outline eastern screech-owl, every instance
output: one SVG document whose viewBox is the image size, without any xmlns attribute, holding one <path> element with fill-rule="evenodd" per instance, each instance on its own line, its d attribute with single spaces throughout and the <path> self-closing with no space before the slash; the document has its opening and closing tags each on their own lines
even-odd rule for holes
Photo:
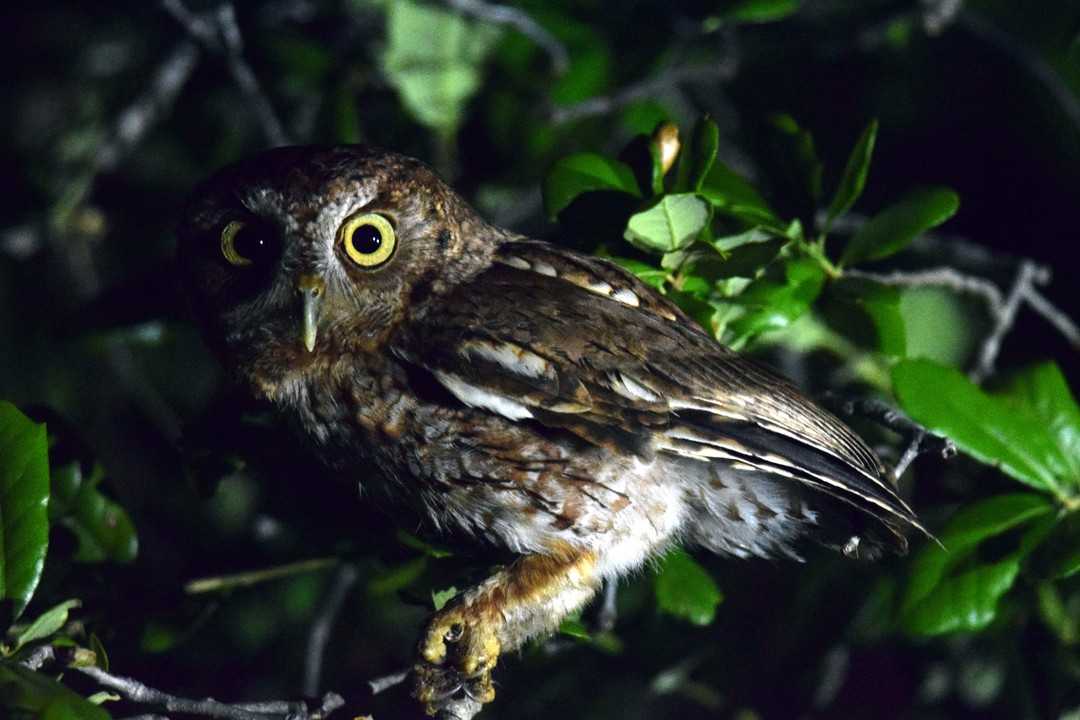
<svg viewBox="0 0 1080 720">
<path fill-rule="evenodd" d="M 903 529 L 919 525 L 873 452 L 843 423 L 802 396 L 790 382 L 721 346 L 661 295 L 612 263 L 527 238 L 488 224 L 421 162 L 379 149 L 350 146 L 280 148 L 224 169 L 196 191 L 181 222 L 179 253 L 191 304 L 210 342 L 239 382 L 280 409 L 329 465 L 365 476 L 373 465 L 381 472 L 376 490 L 412 508 L 436 529 L 481 539 L 519 554 L 518 560 L 467 591 L 431 618 L 418 645 L 415 694 L 433 712 L 463 692 L 478 703 L 494 698 L 490 673 L 500 653 L 516 649 L 588 602 L 604 579 L 614 580 L 679 542 L 729 556 L 797 556 L 797 541 L 806 537 L 855 555 L 905 547 Z"/>
</svg>

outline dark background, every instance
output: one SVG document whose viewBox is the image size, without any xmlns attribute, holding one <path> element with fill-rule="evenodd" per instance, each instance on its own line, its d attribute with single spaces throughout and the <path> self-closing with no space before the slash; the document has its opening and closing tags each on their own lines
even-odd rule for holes
<svg viewBox="0 0 1080 720">
<path fill-rule="evenodd" d="M 107 163 L 102 154 L 118 148 L 118 118 L 147 91 L 159 66 L 188 38 L 182 26 L 156 2 L 58 2 L 5 6 L 0 23 L 5 30 L 0 218 L 0 396 L 47 415 L 75 456 L 105 465 L 108 489 L 129 511 L 140 534 L 140 558 L 129 567 L 50 564 L 40 597 L 79 596 L 117 671 L 182 694 L 235 700 L 299 696 L 307 633 L 334 574 L 326 570 L 227 593 L 184 595 L 184 581 L 309 558 L 345 555 L 362 569 L 330 641 L 323 687 L 337 689 L 375 718 L 395 717 L 404 702 L 400 689 L 369 703 L 362 681 L 406 666 L 429 589 L 459 583 L 477 555 L 420 564 L 382 513 L 357 500 L 353 481 L 336 482 L 271 429 L 225 430 L 223 445 L 246 463 L 198 451 L 217 428 L 221 373 L 185 317 L 170 271 L 174 223 L 188 189 L 217 166 L 268 146 L 267 136 L 220 54 L 199 48 L 191 76 L 132 146 Z M 826 166 L 825 186 L 834 188 L 851 145 L 871 117 L 882 123 L 867 188 L 855 211 L 869 215 L 912 186 L 938 183 L 958 190 L 962 209 L 941 231 L 987 250 L 979 273 L 1007 287 L 1019 256 L 1047 265 L 1055 277 L 1044 293 L 1069 315 L 1077 312 L 1073 257 L 1080 241 L 1075 215 L 1080 197 L 1080 5 L 1070 2 L 971 1 L 938 32 L 924 27 L 929 2 L 808 2 L 777 23 L 712 25 L 733 3 L 599 2 L 519 3 L 570 50 L 570 70 L 560 77 L 545 54 L 521 34 L 505 29 L 488 54 L 472 64 L 480 80 L 453 123 L 433 127 L 401 100 L 399 83 L 382 63 L 389 44 L 383 3 L 341 2 L 237 3 L 246 59 L 290 137 L 299 142 L 364 141 L 389 147 L 430 161 L 490 218 L 537 235 L 560 240 L 559 228 L 543 217 L 538 187 L 550 164 L 579 149 L 615 153 L 634 135 L 667 118 L 687 129 L 705 111 L 721 125 L 721 157 L 755 180 L 779 210 L 796 206 L 767 117 L 785 111 L 811 132 Z M 904 571 L 902 558 L 869 567 L 813 554 L 808 564 L 706 561 L 726 596 L 713 626 L 698 629 L 654 613 L 647 574 L 620 592 L 619 654 L 564 640 L 504 662 L 493 717 L 877 717 L 1059 717 L 1079 704 L 1075 652 L 1066 655 L 1038 628 L 924 642 L 903 639 L 875 622 L 874 599 Z M 551 113 L 689 64 L 710 67 L 735 62 L 734 75 L 672 84 L 608 113 L 560 124 Z M 1075 387 L 1080 369 L 1075 352 L 1041 318 L 1024 314 L 1002 350 L 1002 367 L 1055 357 Z M 961 458 L 947 467 L 925 459 L 916 468 L 916 507 L 948 508 L 970 483 L 1005 483 Z M 966 306 L 957 361 L 963 364 L 983 317 Z M 948 253 L 922 264 L 955 264 Z"/>
</svg>

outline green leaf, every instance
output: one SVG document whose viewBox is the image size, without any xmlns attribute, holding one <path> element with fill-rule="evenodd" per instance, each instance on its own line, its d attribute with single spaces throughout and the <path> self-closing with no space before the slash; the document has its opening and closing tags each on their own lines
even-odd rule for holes
<svg viewBox="0 0 1080 720">
<path fill-rule="evenodd" d="M 977 630 L 993 620 L 998 600 L 1012 585 L 1023 560 L 1046 535 L 1055 522 L 1053 504 L 1043 496 L 1031 493 L 1016 493 L 994 496 L 959 511 L 940 534 L 942 546 L 926 544 L 912 561 L 909 581 L 900 606 L 901 622 L 908 632 L 918 635 L 930 635 L 961 630 Z M 982 542 L 1032 522 L 1036 522 L 1021 538 L 1016 550 L 997 562 L 964 566 Z"/>
<path fill-rule="evenodd" d="M 772 125 L 787 137 L 790 148 L 790 155 L 804 189 L 814 208 L 817 207 L 821 196 L 823 167 L 818 157 L 812 135 L 808 130 L 802 129 L 790 114 L 778 114 L 771 118 Z"/>
<path fill-rule="evenodd" d="M 0 600 L 11 599 L 14 604 L 14 619 L 22 613 L 37 587 L 43 568 L 48 545 L 48 522 L 49 478 L 46 431 L 44 425 L 35 424 L 8 402 L 0 402 Z"/>
<path fill-rule="evenodd" d="M 1040 421 L 1040 426 L 1045 427 L 1055 439 L 1061 457 L 1050 459 L 1055 474 L 1069 482 L 1074 490 L 1080 488 L 1080 409 L 1063 375 L 1055 363 L 1042 363 L 1026 369 L 1012 376 L 1000 396 L 1008 403 L 1019 407 Z"/>
<path fill-rule="evenodd" d="M 943 223 L 955 214 L 959 206 L 959 196 L 948 188 L 932 187 L 918 189 L 874 216 L 859 229 L 846 246 L 839 261 L 840 265 L 850 265 L 885 258 L 903 249 L 917 236 Z"/>
<path fill-rule="evenodd" d="M 928 595 L 945 576 L 948 571 L 969 556 L 983 540 L 1002 534 L 1041 516 L 1053 514 L 1054 505 L 1043 496 L 1032 493 L 1012 493 L 994 496 L 977 502 L 956 513 L 938 537 L 942 545 L 928 544 L 916 555 L 911 564 L 911 579 L 906 589 L 902 605 L 905 611 Z"/>
<path fill-rule="evenodd" d="M 697 191 L 701 189 L 709 173 L 716 162 L 719 145 L 719 128 L 709 116 L 703 116 L 696 124 L 688 147 L 683 148 L 679 159 L 677 187 L 679 191 Z"/>
<path fill-rule="evenodd" d="M 652 252 L 671 252 L 685 247 L 690 244 L 707 224 L 709 217 L 708 205 L 694 194 L 667 194 L 657 203 L 648 209 L 630 216 L 624 235 L 626 240 L 640 249 Z"/>
<path fill-rule="evenodd" d="M 728 324 L 729 343 L 739 347 L 763 332 L 785 329 L 806 312 L 820 294 L 824 285 L 824 272 L 817 262 L 808 258 L 798 258 L 772 264 L 765 276 L 753 282 L 732 301 L 744 308 L 744 314 Z"/>
<path fill-rule="evenodd" d="M 1003 472 L 1030 486 L 1043 491 L 1061 492 L 1054 468 L 1062 461 L 1054 438 L 1037 418 L 999 398 L 986 394 L 956 370 L 927 360 L 904 360 L 894 368 L 892 375 L 895 393 L 903 409 L 913 418 L 934 432 L 953 439 L 959 449 L 985 463 L 1000 467 Z"/>
<path fill-rule="evenodd" d="M 558 632 L 569 637 L 582 640 L 590 640 L 591 636 L 588 630 L 579 618 L 566 618 L 560 624 Z"/>
<path fill-rule="evenodd" d="M 428 556 L 420 555 L 400 565 L 391 568 L 376 575 L 368 581 L 367 590 L 370 595 L 379 596 L 392 594 L 413 584 L 427 570 Z"/>
<path fill-rule="evenodd" d="M 70 599 L 51 608 L 39 616 L 27 627 L 15 636 L 15 650 L 37 640 L 51 636 L 62 628 L 67 621 L 69 612 L 72 608 L 79 607 L 82 603 L 77 599 Z"/>
<path fill-rule="evenodd" d="M 667 270 L 654 267 L 646 263 L 633 259 L 618 257 L 608 257 L 608 259 L 632 273 L 644 282 L 658 290 L 663 290 L 669 274 Z"/>
<path fill-rule="evenodd" d="M 717 607 L 724 598 L 715 582 L 706 570 L 680 548 L 667 554 L 662 561 L 655 583 L 655 593 L 659 609 L 663 612 L 688 621 L 696 625 L 708 625 L 713 621 Z"/>
<path fill-rule="evenodd" d="M 841 181 L 828 209 L 826 225 L 826 233 L 833 220 L 849 210 L 863 192 L 877 135 L 878 121 L 875 119 L 870 122 L 861 135 L 848 158 Z"/>
<path fill-rule="evenodd" d="M 466 104 L 481 86 L 483 63 L 501 36 L 501 29 L 497 25 L 467 20 L 462 15 L 436 6 L 409 0 L 397 0 L 387 4 L 385 47 L 381 58 L 383 71 L 390 84 L 396 88 L 406 109 L 421 124 L 447 134 L 455 131 L 463 120 Z"/>
<path fill-rule="evenodd" d="M 904 627 L 910 633 L 916 635 L 934 635 L 958 631 L 972 631 L 981 629 L 990 624 L 996 615 L 998 600 L 1012 587 L 1020 568 L 1020 561 L 1014 557 L 997 563 L 979 565 L 942 582 L 904 617 Z"/>
<path fill-rule="evenodd" d="M 842 278 L 830 285 L 826 293 L 823 309 L 826 319 L 834 329 L 861 345 L 872 348 L 889 356 L 903 356 L 906 351 L 906 337 L 904 321 L 900 308 L 901 294 L 897 288 L 859 278 Z"/>
<path fill-rule="evenodd" d="M 52 678 L 12 662 L 0 660 L 0 708 L 31 714 L 44 720 L 109 720 L 110 716 L 104 709 L 91 703 Z"/>
<path fill-rule="evenodd" d="M 910 287 L 901 289 L 900 312 L 904 321 L 906 341 L 906 356 L 910 358 L 926 358 L 949 366 L 962 367 L 971 354 L 978 339 L 976 335 L 977 327 L 970 313 L 975 310 L 970 299 L 939 287 Z"/>
<path fill-rule="evenodd" d="M 451 586 L 442 590 L 432 590 L 431 593 L 433 607 L 435 611 L 443 610 L 447 603 L 459 594 L 459 590 L 455 586 Z"/>
<path fill-rule="evenodd" d="M 753 225 L 760 225 L 781 234 L 784 232 L 784 225 L 768 206 L 757 190 L 741 177 L 717 160 L 708 171 L 704 179 L 698 186 L 699 194 L 713 206 L 717 211 Z"/>
<path fill-rule="evenodd" d="M 545 210 L 549 217 L 553 218 L 581 194 L 594 191 L 617 191 L 640 197 L 641 193 L 632 170 L 626 164 L 595 153 L 581 153 L 560 158 L 544 178 L 543 193 Z"/>
<path fill-rule="evenodd" d="M 724 12 L 724 17 L 730 21 L 738 23 L 761 23 L 774 22 L 788 17 L 798 11 L 800 4 L 800 0 L 742 0 L 733 5 Z"/>
<path fill-rule="evenodd" d="M 78 540 L 78 548 L 74 559 L 78 562 L 132 562 L 138 553 L 138 539 L 132 522 L 123 508 L 103 495 L 97 487 L 105 475 L 99 465 L 95 467 L 89 478 L 84 477 L 79 462 L 72 462 L 54 470 L 51 480 L 52 500 L 49 509 L 50 520 L 71 530 Z"/>
<path fill-rule="evenodd" d="M 398 529 L 396 533 L 396 539 L 403 545 L 412 549 L 417 550 L 435 559 L 441 559 L 453 556 L 453 552 L 446 548 L 434 545 L 402 529 Z"/>
</svg>

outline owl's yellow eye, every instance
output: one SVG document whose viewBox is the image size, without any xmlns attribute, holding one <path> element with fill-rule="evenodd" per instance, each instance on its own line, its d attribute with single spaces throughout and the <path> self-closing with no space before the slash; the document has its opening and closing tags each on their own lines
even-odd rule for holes
<svg viewBox="0 0 1080 720">
<path fill-rule="evenodd" d="M 250 266 L 254 264 L 267 266 L 279 255 L 280 237 L 264 223 L 254 220 L 248 221 L 232 220 L 221 231 L 221 253 L 231 265 L 239 267 Z"/>
<path fill-rule="evenodd" d="M 221 248 L 222 254 L 229 263 L 235 266 L 246 266 L 252 264 L 252 259 L 243 255 L 237 247 L 237 240 L 242 230 L 246 227 L 245 223 L 238 221 L 231 221 L 222 229 L 221 236 Z"/>
<path fill-rule="evenodd" d="M 341 227 L 340 234 L 342 244 L 348 257 L 359 266 L 371 269 L 386 263 L 393 255 L 396 245 L 396 239 L 393 227 L 384 216 L 374 213 L 364 213 L 348 218 Z"/>
</svg>

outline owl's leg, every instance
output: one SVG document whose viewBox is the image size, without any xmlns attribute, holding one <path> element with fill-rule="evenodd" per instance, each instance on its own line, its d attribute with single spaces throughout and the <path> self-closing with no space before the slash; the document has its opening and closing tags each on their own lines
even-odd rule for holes
<svg viewBox="0 0 1080 720">
<path fill-rule="evenodd" d="M 600 582 L 595 554 L 563 548 L 551 554 L 525 556 L 459 596 L 431 618 L 418 646 L 419 661 L 414 670 L 416 679 L 415 696 L 426 705 L 427 712 L 434 715 L 445 702 L 462 690 L 479 703 L 490 702 L 495 696 L 490 675 L 501 652 L 516 650 L 532 637 L 555 629 L 568 614 L 581 607 L 595 594 Z"/>
</svg>

